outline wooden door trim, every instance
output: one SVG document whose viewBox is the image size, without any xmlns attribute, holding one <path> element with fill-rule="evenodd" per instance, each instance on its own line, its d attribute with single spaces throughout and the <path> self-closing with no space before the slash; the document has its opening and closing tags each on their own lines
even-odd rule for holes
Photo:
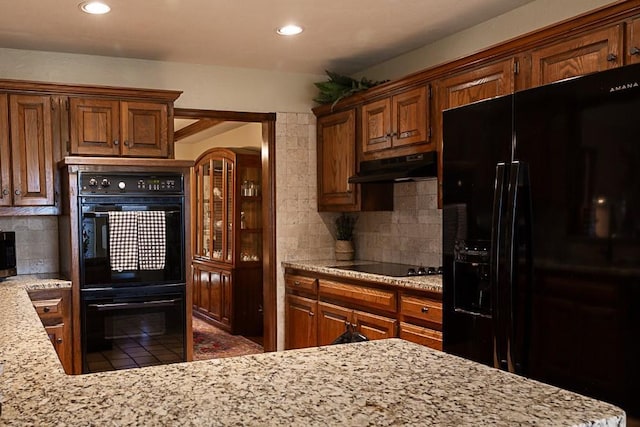
<svg viewBox="0 0 640 427">
<path fill-rule="evenodd" d="M 277 351 L 277 283 L 276 252 L 276 224 L 275 175 L 276 113 L 243 112 L 178 108 L 174 108 L 174 118 L 218 120 L 223 121 L 234 121 L 248 123 L 260 123 L 262 127 L 262 145 L 261 149 L 262 175 L 262 211 L 263 233 L 263 318 L 264 322 L 263 333 L 263 347 L 265 352 Z"/>
</svg>

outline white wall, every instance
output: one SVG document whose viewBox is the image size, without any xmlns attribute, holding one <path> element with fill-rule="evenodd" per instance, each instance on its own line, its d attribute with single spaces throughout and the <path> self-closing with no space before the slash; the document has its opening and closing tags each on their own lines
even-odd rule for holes
<svg viewBox="0 0 640 427">
<path fill-rule="evenodd" d="M 375 66 L 358 73 L 357 78 L 364 76 L 374 80 L 396 79 L 421 70 L 475 53 L 489 47 L 586 12 L 611 3 L 616 3 L 616 0 L 537 0 L 485 22 L 428 45 Z"/>
<path fill-rule="evenodd" d="M 313 105 L 312 98 L 317 94 L 312 82 L 322 80 L 324 76 L 203 65 L 70 54 L 9 49 L 0 49 L 0 78 L 67 83 L 90 84 L 176 90 L 184 91 L 175 103 L 175 107 L 257 112 L 308 112 Z"/>
<path fill-rule="evenodd" d="M 207 139 L 200 141 L 189 143 L 183 143 L 179 141 L 175 145 L 175 158 L 185 160 L 195 160 L 201 154 L 213 147 L 261 147 L 262 143 L 262 127 L 261 123 L 249 123 L 239 127 Z"/>
</svg>

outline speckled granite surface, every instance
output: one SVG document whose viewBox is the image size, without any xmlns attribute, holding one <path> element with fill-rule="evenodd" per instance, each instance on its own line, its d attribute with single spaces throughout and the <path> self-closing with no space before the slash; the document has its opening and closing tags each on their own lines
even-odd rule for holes
<svg viewBox="0 0 640 427">
<path fill-rule="evenodd" d="M 310 260 L 308 261 L 288 261 L 282 262 L 282 267 L 287 268 L 299 269 L 318 273 L 329 274 L 340 277 L 371 281 L 391 285 L 402 287 L 415 288 L 435 292 L 442 292 L 442 280 L 440 275 L 397 277 L 385 276 L 374 274 L 365 273 L 349 270 L 343 270 L 336 268 L 332 268 L 332 266 L 362 264 L 370 264 L 374 261 L 346 261 L 324 260 Z"/>
<path fill-rule="evenodd" d="M 79 376 L 65 375 L 24 289 L 34 283 L 11 280 L 0 283 L 0 362 L 5 366 L 0 378 L 2 409 L 0 425 L 84 425 L 109 426 L 138 425 L 142 426 L 231 425 L 269 426 L 402 425 L 475 426 L 554 425 L 624 426 L 624 413 L 616 407 L 477 364 L 398 339 L 386 340 L 152 367 Z M 51 281 L 37 286 L 65 286 L 62 282 Z"/>
</svg>

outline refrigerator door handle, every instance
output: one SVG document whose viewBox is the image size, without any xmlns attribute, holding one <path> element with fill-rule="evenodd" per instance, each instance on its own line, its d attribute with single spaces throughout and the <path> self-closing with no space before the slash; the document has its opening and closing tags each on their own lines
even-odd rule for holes
<svg viewBox="0 0 640 427">
<path fill-rule="evenodd" d="M 503 162 L 496 164 L 496 171 L 494 187 L 491 234 L 489 279 L 491 292 L 491 296 L 493 340 L 493 364 L 495 368 L 504 369 L 505 347 L 504 336 L 502 332 L 503 319 L 504 313 L 499 304 L 500 300 L 499 296 L 501 287 L 500 280 L 500 259 L 502 256 L 502 231 L 501 226 L 503 222 L 504 188 L 506 166 Z"/>
<path fill-rule="evenodd" d="M 505 236 L 505 275 L 508 279 L 508 283 L 504 284 L 502 305 L 506 312 L 506 317 L 504 327 L 506 342 L 506 354 L 507 370 L 510 372 L 516 372 L 514 357 L 515 345 L 515 303 L 514 298 L 515 294 L 514 289 L 516 282 L 514 261 L 517 260 L 517 256 L 514 252 L 516 249 L 515 241 L 516 236 L 517 216 L 519 208 L 518 204 L 519 200 L 518 194 L 521 172 L 521 162 L 515 161 L 510 165 L 509 178 L 509 183 L 507 189 L 506 223 Z"/>
</svg>

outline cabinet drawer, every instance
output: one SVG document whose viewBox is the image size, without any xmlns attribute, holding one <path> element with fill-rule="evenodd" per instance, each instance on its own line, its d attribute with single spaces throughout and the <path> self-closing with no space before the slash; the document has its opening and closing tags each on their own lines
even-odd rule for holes
<svg viewBox="0 0 640 427">
<path fill-rule="evenodd" d="M 402 315 L 405 316 L 441 325 L 442 323 L 442 302 L 437 300 L 425 297 L 406 295 L 401 295 L 400 300 L 400 310 Z"/>
<path fill-rule="evenodd" d="M 40 317 L 56 314 L 61 315 L 63 310 L 62 305 L 62 298 L 53 298 L 55 299 L 36 300 L 32 301 L 33 306 Z"/>
<path fill-rule="evenodd" d="M 325 280 L 319 280 L 319 293 L 324 297 L 329 297 L 365 306 L 368 308 L 373 308 L 395 312 L 396 310 L 396 296 L 395 292 L 387 290 L 372 288 L 366 286 L 347 284 Z"/>
<path fill-rule="evenodd" d="M 403 322 L 400 323 L 400 338 L 432 348 L 442 351 L 442 332 L 437 331 Z"/>
<path fill-rule="evenodd" d="M 314 278 L 304 276 L 287 274 L 285 278 L 286 287 L 293 290 L 301 290 L 312 293 L 317 293 L 318 287 L 317 288 L 318 280 Z"/>
</svg>

